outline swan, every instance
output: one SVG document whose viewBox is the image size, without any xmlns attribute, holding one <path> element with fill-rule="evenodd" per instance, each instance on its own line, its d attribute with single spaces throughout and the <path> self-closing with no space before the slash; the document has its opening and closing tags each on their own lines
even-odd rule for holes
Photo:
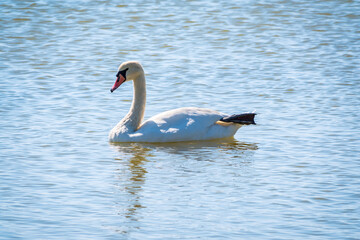
<svg viewBox="0 0 360 240">
<path fill-rule="evenodd" d="M 209 140 L 234 137 L 233 136 L 242 125 L 255 124 L 254 119 L 256 113 L 247 113 L 236 115 L 230 115 L 204 108 L 190 107 L 185 107 L 167 111 L 154 116 L 143 122 L 146 100 L 146 86 L 144 70 L 140 63 L 135 61 L 129 61 L 121 64 L 116 75 L 116 80 L 110 91 L 114 92 L 122 83 L 132 80 L 134 89 L 133 101 L 130 109 L 126 116 L 110 131 L 109 138 L 109 142 L 173 142 L 203 140 Z"/>
</svg>

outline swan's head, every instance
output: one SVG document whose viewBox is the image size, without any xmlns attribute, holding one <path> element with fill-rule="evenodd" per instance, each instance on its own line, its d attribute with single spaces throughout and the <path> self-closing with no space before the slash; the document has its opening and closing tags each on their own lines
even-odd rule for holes
<svg viewBox="0 0 360 240">
<path fill-rule="evenodd" d="M 126 81 L 133 80 L 137 79 L 139 75 L 144 74 L 143 69 L 140 63 L 135 61 L 130 61 L 122 63 L 119 67 L 116 76 L 116 80 L 113 86 L 110 91 L 112 92 L 116 90 L 120 85 Z"/>
</svg>

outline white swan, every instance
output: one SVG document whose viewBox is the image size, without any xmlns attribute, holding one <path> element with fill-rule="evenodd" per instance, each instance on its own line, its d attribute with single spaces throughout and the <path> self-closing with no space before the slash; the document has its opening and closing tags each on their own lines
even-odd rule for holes
<svg viewBox="0 0 360 240">
<path fill-rule="evenodd" d="M 108 138 L 112 142 L 172 142 L 202 140 L 207 140 L 233 137 L 237 130 L 244 124 L 255 124 L 254 119 L 255 113 L 247 113 L 233 116 L 208 109 L 191 107 L 175 109 L 161 113 L 143 122 L 146 99 L 146 87 L 144 71 L 140 63 L 133 61 L 129 61 L 121 64 L 118 70 L 116 82 L 111 89 L 111 92 L 115 91 L 122 83 L 129 80 L 133 80 L 134 90 L 134 98 L 129 112 L 111 131 Z"/>
</svg>

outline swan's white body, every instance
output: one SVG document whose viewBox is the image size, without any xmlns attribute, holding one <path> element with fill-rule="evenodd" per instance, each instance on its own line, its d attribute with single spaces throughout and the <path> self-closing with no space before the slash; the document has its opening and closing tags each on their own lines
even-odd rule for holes
<svg viewBox="0 0 360 240">
<path fill-rule="evenodd" d="M 233 123 L 225 123 L 218 120 L 229 115 L 208 109 L 191 107 L 175 109 L 161 113 L 142 123 L 145 109 L 146 95 L 145 77 L 141 65 L 137 62 L 125 62 L 119 68 L 118 78 L 111 91 L 113 91 L 128 79 L 134 81 L 134 97 L 132 105 L 129 112 L 111 131 L 108 138 L 112 142 L 174 142 L 200 140 L 207 140 L 233 137 L 236 132 L 242 125 Z"/>
<path fill-rule="evenodd" d="M 110 141 L 115 142 L 175 142 L 182 141 L 205 140 L 232 137 L 241 125 L 237 124 L 230 124 L 227 126 L 223 126 L 216 123 L 218 120 L 227 115 L 209 109 L 197 108 L 180 108 L 161 113 L 149 119 L 142 124 L 139 129 L 135 131 L 124 124 L 124 121 L 120 121 L 110 133 Z"/>
</svg>

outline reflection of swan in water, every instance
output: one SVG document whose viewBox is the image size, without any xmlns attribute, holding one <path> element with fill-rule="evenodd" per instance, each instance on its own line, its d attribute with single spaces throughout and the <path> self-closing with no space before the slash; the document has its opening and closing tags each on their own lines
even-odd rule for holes
<svg viewBox="0 0 360 240">
<path fill-rule="evenodd" d="M 143 194 L 143 188 L 146 183 L 148 172 L 145 163 L 154 161 L 159 162 L 165 158 L 174 163 L 174 168 L 183 169 L 180 171 L 194 171 L 193 160 L 198 161 L 221 161 L 225 158 L 228 163 L 233 166 L 235 161 L 235 165 L 244 164 L 243 160 L 238 159 L 243 158 L 251 157 L 253 152 L 258 148 L 256 144 L 252 144 L 240 142 L 233 139 L 223 140 L 185 142 L 177 143 L 111 143 L 111 147 L 120 153 L 116 159 L 120 165 L 117 171 L 118 183 L 120 191 L 119 196 L 120 198 L 118 206 L 119 214 L 123 216 L 127 219 L 121 229 L 127 228 L 126 232 L 132 228 L 136 228 L 138 220 L 141 215 L 141 209 L 146 208 L 143 204 L 142 198 Z M 189 160 L 187 166 L 177 164 L 183 159 Z M 230 158 L 223 155 L 230 155 Z M 130 221 L 127 225 L 126 221 Z"/>
<path fill-rule="evenodd" d="M 120 214 L 131 220 L 136 220 L 136 211 L 143 207 L 140 202 L 140 193 L 142 190 L 142 186 L 145 181 L 145 175 L 147 172 L 144 165 L 147 161 L 146 157 L 148 156 L 150 149 L 145 148 L 138 146 L 129 144 L 126 146 L 115 146 L 120 153 L 121 151 L 121 158 L 115 158 L 123 166 L 118 169 L 119 172 L 118 177 L 119 182 L 119 186 L 127 196 L 127 198 L 125 202 L 127 206 L 124 209 L 124 206 L 120 206 Z"/>
<path fill-rule="evenodd" d="M 234 154 L 235 151 L 238 154 L 244 153 L 247 151 L 251 151 L 259 149 L 256 143 L 247 143 L 238 141 L 234 139 L 221 139 L 206 141 L 194 141 L 184 142 L 162 143 L 110 143 L 113 147 L 124 154 L 133 154 L 134 159 L 142 158 L 145 162 L 147 156 L 152 156 L 151 152 L 155 151 L 159 151 L 164 152 L 170 154 L 193 154 L 197 156 L 202 154 L 202 152 L 210 153 L 203 156 L 207 159 L 211 158 L 211 152 L 207 151 L 219 150 L 225 153 Z"/>
</svg>

